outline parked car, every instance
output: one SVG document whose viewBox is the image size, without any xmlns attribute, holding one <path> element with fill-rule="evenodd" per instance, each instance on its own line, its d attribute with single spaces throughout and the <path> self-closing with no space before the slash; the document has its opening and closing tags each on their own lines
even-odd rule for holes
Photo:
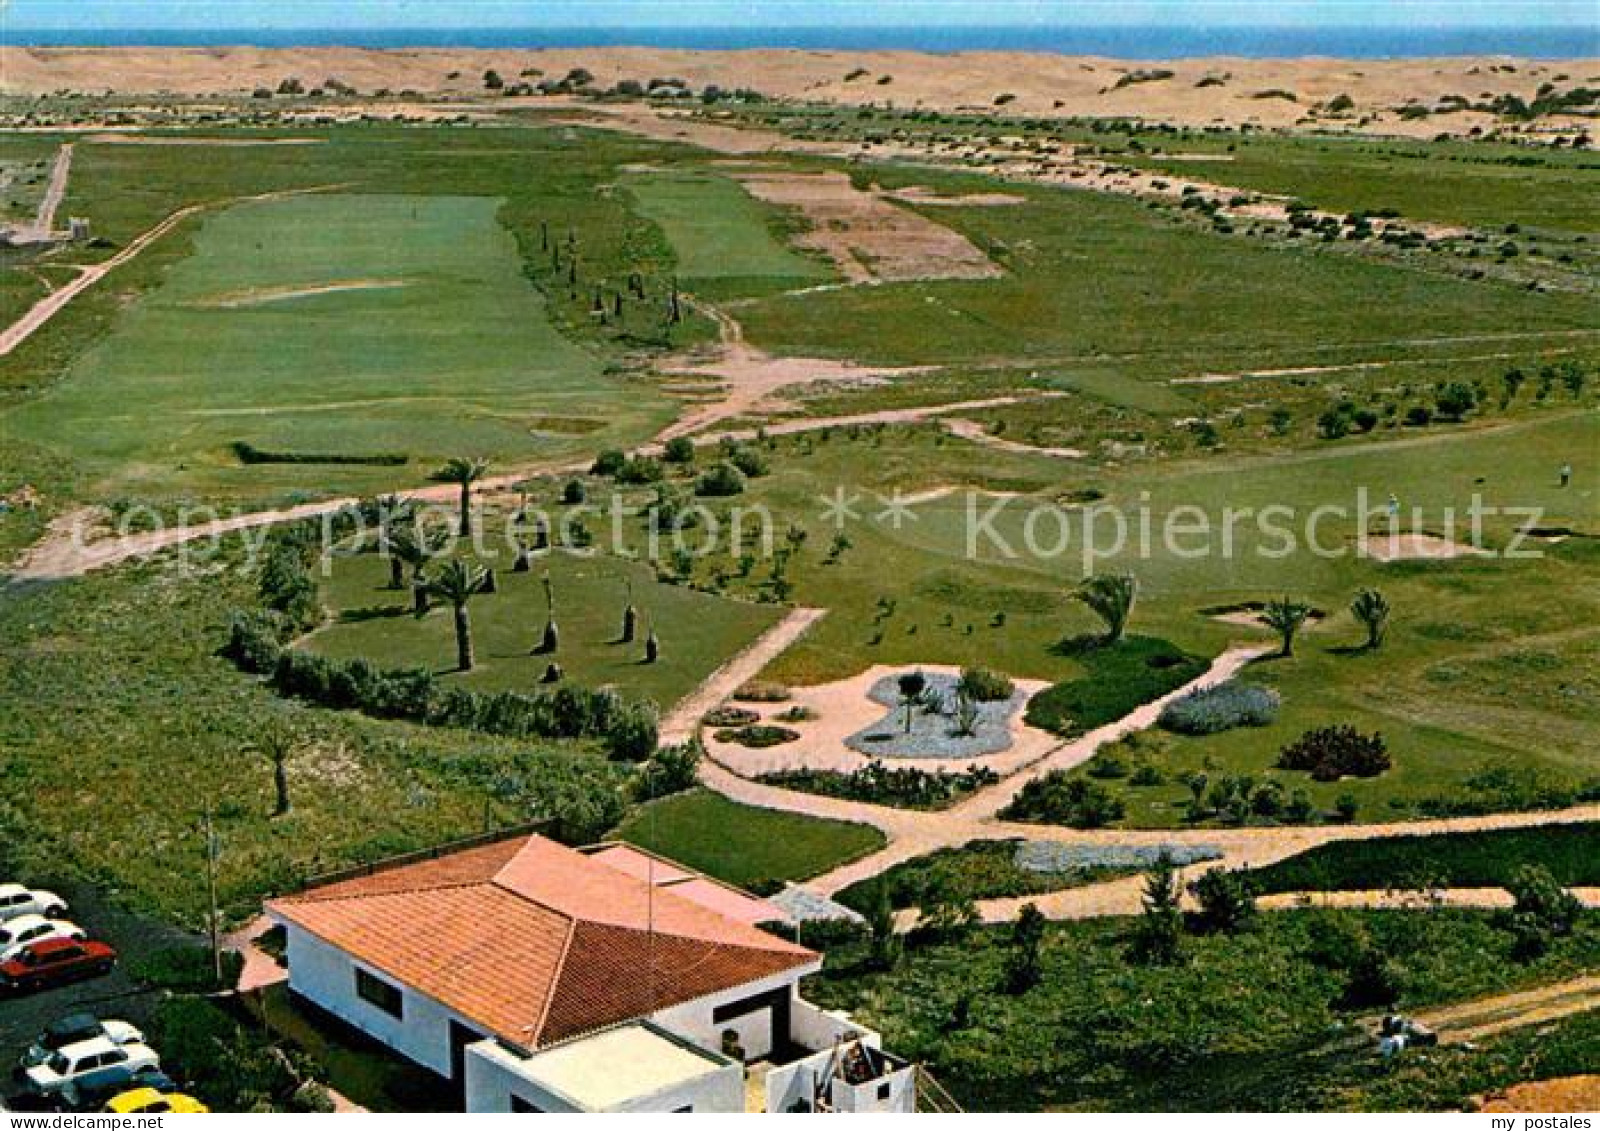
<svg viewBox="0 0 1600 1131">
<path fill-rule="evenodd" d="M 78 980 L 108 974 L 115 964 L 117 954 L 109 945 L 93 940 L 46 939 L 26 946 L 13 958 L 0 964 L 0 989 L 25 992 L 40 990 Z"/>
<path fill-rule="evenodd" d="M 25 945 L 46 939 L 58 938 L 82 941 L 87 940 L 87 933 L 73 923 L 62 919 L 54 919 L 30 913 L 13 918 L 0 925 L 0 962 L 13 958 Z"/>
<path fill-rule="evenodd" d="M 159 1069 L 135 1068 L 124 1065 L 107 1068 L 100 1077 L 87 1085 L 71 1085 L 54 1098 L 54 1106 L 74 1111 L 98 1111 L 112 1098 L 130 1091 L 147 1088 L 162 1094 L 177 1092 L 178 1084 Z"/>
<path fill-rule="evenodd" d="M 6 921 L 22 915 L 34 914 L 49 918 L 62 918 L 69 912 L 66 902 L 56 894 L 42 890 L 31 890 L 15 883 L 0 884 L 0 921 Z"/>
<path fill-rule="evenodd" d="M 123 1114 L 208 1113 L 210 1109 L 195 1098 L 179 1092 L 164 1093 L 152 1087 L 142 1087 L 118 1094 L 105 1103 L 101 1110 L 106 1113 Z"/>
<path fill-rule="evenodd" d="M 54 1052 L 66 1046 L 101 1037 L 120 1045 L 144 1043 L 144 1036 L 136 1027 L 124 1021 L 113 1019 L 102 1020 L 89 1013 L 76 1013 L 50 1023 L 23 1055 L 20 1061 L 20 1071 L 48 1061 Z"/>
<path fill-rule="evenodd" d="M 70 1100 L 88 1091 L 114 1084 L 121 1085 L 120 1090 L 145 1073 L 159 1073 L 160 1061 L 154 1050 L 143 1044 L 119 1045 L 103 1037 L 65 1046 L 55 1051 L 48 1060 L 24 1072 L 24 1088 L 30 1094 L 46 1098 L 61 1096 Z"/>
</svg>

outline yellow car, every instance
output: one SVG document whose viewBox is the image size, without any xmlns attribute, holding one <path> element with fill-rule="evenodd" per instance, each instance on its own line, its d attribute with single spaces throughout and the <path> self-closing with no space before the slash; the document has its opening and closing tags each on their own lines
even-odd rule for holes
<svg viewBox="0 0 1600 1131">
<path fill-rule="evenodd" d="M 119 1114 L 208 1113 L 210 1109 L 194 1098 L 180 1093 L 162 1093 L 153 1088 L 145 1087 L 124 1092 L 114 1097 L 105 1104 L 103 1112 Z"/>
</svg>

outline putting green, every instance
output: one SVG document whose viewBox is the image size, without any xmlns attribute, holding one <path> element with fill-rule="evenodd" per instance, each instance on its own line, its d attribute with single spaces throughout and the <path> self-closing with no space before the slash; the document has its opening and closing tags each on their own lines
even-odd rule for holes
<svg viewBox="0 0 1600 1131">
<path fill-rule="evenodd" d="M 496 220 L 497 198 L 358 195 L 310 195 L 237 206 L 206 219 L 194 237 L 194 253 L 175 267 L 162 285 L 125 311 L 107 338 L 81 355 L 58 387 L 8 415 L 0 426 L 22 438 L 73 452 L 104 491 L 265 498 L 295 490 L 361 490 L 418 479 L 444 456 L 473 453 L 501 461 L 557 455 L 647 431 L 670 413 L 663 403 L 604 373 L 598 359 L 551 328 L 542 297 L 524 279 L 515 241 Z M 232 448 L 239 440 L 271 452 L 344 456 L 404 455 L 406 467 L 321 463 L 240 465 Z M 553 436 L 538 425 L 550 417 L 593 420 L 600 428 L 581 438 Z"/>
</svg>

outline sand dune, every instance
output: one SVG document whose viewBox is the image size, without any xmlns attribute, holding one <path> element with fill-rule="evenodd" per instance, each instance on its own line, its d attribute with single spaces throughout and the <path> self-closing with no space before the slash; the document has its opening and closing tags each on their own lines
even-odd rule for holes
<svg viewBox="0 0 1600 1131">
<path fill-rule="evenodd" d="M 294 75 L 311 87 L 333 77 L 367 94 L 377 89 L 465 95 L 482 92 L 482 74 L 491 67 L 511 82 L 561 76 L 582 66 L 604 87 L 625 78 L 679 77 L 696 86 L 752 87 L 774 96 L 854 104 L 891 103 L 899 107 L 994 110 L 999 99 L 1011 115 L 1125 115 L 1195 124 L 1256 122 L 1264 126 L 1292 126 L 1315 106 L 1346 94 L 1355 105 L 1340 120 L 1354 127 L 1361 117 L 1378 115 L 1367 127 L 1393 132 L 1461 132 L 1490 119 L 1470 112 L 1403 122 L 1395 109 L 1413 99 L 1429 105 L 1452 93 L 1473 100 L 1509 93 L 1528 99 L 1542 82 L 1576 85 L 1600 81 L 1600 59 L 1531 62 L 1498 56 L 1387 61 L 1319 59 L 1266 60 L 1223 57 L 1152 64 L 1093 57 L 987 52 L 935 55 L 905 51 L 848 52 L 777 49 L 718 52 L 639 48 L 581 48 L 544 50 L 295 48 L 34 48 L 0 47 L 0 90 L 21 94 L 58 91 L 192 94 L 247 91 Z"/>
</svg>

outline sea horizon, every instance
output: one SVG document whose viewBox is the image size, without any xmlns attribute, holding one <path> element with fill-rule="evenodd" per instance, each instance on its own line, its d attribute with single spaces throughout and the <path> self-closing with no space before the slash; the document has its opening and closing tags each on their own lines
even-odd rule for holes
<svg viewBox="0 0 1600 1131">
<path fill-rule="evenodd" d="M 395 49 L 427 47 L 505 49 L 632 47 L 707 50 L 782 49 L 852 51 L 910 50 L 937 53 L 1013 51 L 1150 60 L 1212 57 L 1396 59 L 1480 55 L 1501 55 L 1535 59 L 1564 59 L 1600 56 L 1600 29 L 1568 26 L 1455 28 L 1415 27 L 1074 27 L 1070 26 L 868 27 L 693 27 L 379 29 L 151 29 L 55 30 L 0 27 L 0 45 L 24 47 L 337 47 Z"/>
</svg>

